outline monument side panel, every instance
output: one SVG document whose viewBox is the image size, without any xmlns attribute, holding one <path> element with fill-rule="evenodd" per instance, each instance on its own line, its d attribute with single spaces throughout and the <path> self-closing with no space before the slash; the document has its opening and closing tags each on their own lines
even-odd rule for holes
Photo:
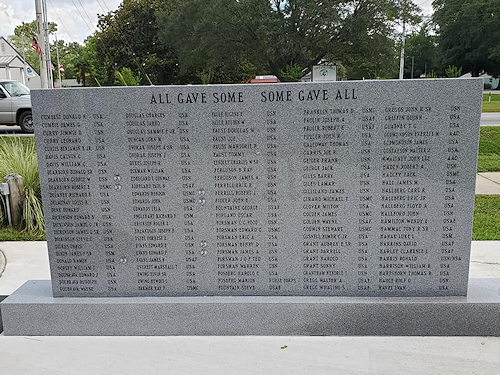
<svg viewBox="0 0 500 375">
<path fill-rule="evenodd" d="M 481 79 L 436 80 L 333 82 L 306 84 L 137 87 L 48 90 L 32 90 L 36 138 L 54 296 L 175 296 L 220 295 L 420 296 L 465 295 L 467 288 L 482 90 Z"/>
</svg>

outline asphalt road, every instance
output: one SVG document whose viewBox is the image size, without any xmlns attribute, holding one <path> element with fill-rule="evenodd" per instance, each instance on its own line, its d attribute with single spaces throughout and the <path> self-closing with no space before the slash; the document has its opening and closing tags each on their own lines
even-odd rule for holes
<svg viewBox="0 0 500 375">
<path fill-rule="evenodd" d="M 500 112 L 498 113 L 482 113 L 481 120 L 481 126 L 500 126 Z M 18 126 L 8 126 L 0 125 L 0 136 L 34 136 L 31 134 L 24 134 Z"/>
<path fill-rule="evenodd" d="M 26 134 L 22 132 L 20 127 L 18 126 L 10 126 L 0 125 L 0 136 L 29 136 L 33 137 L 33 134 Z"/>
</svg>

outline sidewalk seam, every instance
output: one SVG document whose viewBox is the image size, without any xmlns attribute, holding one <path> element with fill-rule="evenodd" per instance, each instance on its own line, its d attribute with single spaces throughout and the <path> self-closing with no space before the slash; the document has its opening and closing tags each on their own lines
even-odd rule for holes
<svg viewBox="0 0 500 375">
<path fill-rule="evenodd" d="M 478 175 L 494 183 L 495 183 L 495 184 L 500 186 L 500 183 L 496 182 L 496 181 L 489 178 L 485 176 L 480 173 L 478 173 Z"/>
<path fill-rule="evenodd" d="M 471 260 L 470 263 L 489 264 L 487 265 L 500 265 L 500 263 L 498 262 L 491 262 L 479 261 Z"/>
</svg>

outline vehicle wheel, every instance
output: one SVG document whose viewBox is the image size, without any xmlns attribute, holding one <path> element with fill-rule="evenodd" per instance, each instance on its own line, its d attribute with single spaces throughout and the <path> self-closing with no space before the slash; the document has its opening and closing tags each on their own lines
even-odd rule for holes
<svg viewBox="0 0 500 375">
<path fill-rule="evenodd" d="M 19 125 L 24 133 L 33 133 L 34 131 L 34 126 L 33 122 L 32 111 L 25 111 L 20 115 L 19 120 Z"/>
</svg>

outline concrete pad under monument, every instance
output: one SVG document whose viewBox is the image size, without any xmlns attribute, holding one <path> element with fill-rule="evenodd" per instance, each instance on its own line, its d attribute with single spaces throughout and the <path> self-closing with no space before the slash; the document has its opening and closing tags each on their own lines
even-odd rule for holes
<svg viewBox="0 0 500 375">
<path fill-rule="evenodd" d="M 1 304 L 6 334 L 81 335 L 138 335 L 339 334 L 498 335 L 498 280 L 468 280 L 481 98 L 481 80 L 450 80 L 379 81 L 306 84 L 113 88 L 32 92 L 52 280 L 52 294 L 47 283 L 29 282 Z M 42 319 L 43 315 L 62 323 L 53 325 Z M 485 325 L 472 318 L 479 313 Z M 238 321 L 237 316 L 245 316 L 248 324 Z"/>
</svg>

